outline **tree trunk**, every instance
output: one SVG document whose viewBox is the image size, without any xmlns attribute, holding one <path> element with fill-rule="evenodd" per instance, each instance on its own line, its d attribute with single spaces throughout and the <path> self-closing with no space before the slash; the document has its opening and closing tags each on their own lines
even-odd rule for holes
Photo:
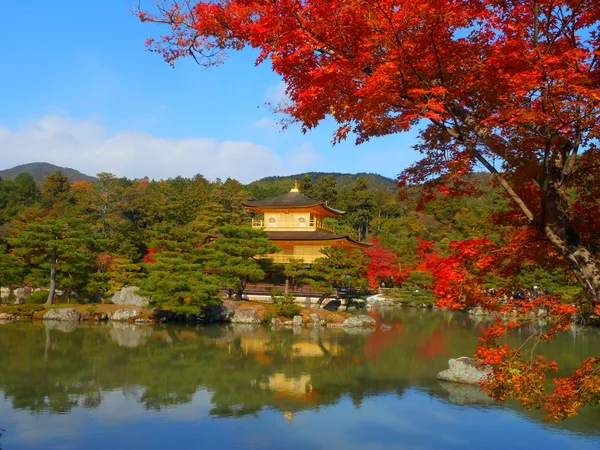
<svg viewBox="0 0 600 450">
<path fill-rule="evenodd" d="M 570 203 L 559 182 L 552 180 L 545 185 L 545 195 L 542 205 L 542 216 L 539 220 L 539 225 L 543 233 L 568 261 L 574 274 L 582 288 L 587 298 L 593 302 L 598 302 L 600 298 L 600 266 L 592 253 L 581 240 L 580 235 L 571 222 Z"/>
<path fill-rule="evenodd" d="M 55 294 L 56 286 L 56 261 L 57 259 L 56 250 L 54 249 L 51 254 L 51 261 L 50 282 L 49 291 L 47 300 L 45 304 L 52 304 L 53 299 Z"/>
<path fill-rule="evenodd" d="M 543 231 L 545 235 L 559 250 L 569 263 L 572 270 L 587 298 L 596 303 L 600 300 L 600 268 L 598 262 L 590 251 L 579 242 L 578 234 L 570 227 L 561 227 L 559 230 L 561 235 L 564 234 L 566 238 L 563 238 L 549 226 L 546 226 Z"/>
<path fill-rule="evenodd" d="M 286 278 L 284 290 L 284 294 L 286 297 L 289 291 L 289 279 L 287 276 Z"/>
<path fill-rule="evenodd" d="M 500 173 L 476 150 L 472 149 L 475 158 L 494 174 L 503 188 L 524 214 L 532 225 L 536 226 L 541 232 L 557 249 L 562 256 L 566 258 L 586 297 L 591 301 L 597 304 L 600 300 L 600 266 L 590 250 L 581 242 L 579 234 L 571 222 L 570 205 L 568 198 L 564 191 L 564 179 L 551 178 L 552 173 L 564 174 L 564 162 L 559 159 L 553 162 L 552 172 L 547 167 L 538 181 L 541 187 L 543 197 L 540 217 L 536 217 L 524 200 L 518 195 Z M 469 148 L 469 144 L 464 144 Z"/>
</svg>

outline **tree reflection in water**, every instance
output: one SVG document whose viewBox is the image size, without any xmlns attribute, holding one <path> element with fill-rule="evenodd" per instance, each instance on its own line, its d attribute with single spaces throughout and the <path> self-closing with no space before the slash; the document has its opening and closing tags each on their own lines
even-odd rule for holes
<svg viewBox="0 0 600 450">
<path fill-rule="evenodd" d="M 75 407 L 97 408 L 107 393 L 120 390 L 149 410 L 161 410 L 190 402 L 200 389 L 210 392 L 210 415 L 214 417 L 236 417 L 256 414 L 267 408 L 279 411 L 288 421 L 298 412 L 335 404 L 347 396 L 357 408 L 366 397 L 389 393 L 402 396 L 408 387 L 424 389 L 432 395 L 460 403 L 485 403 L 479 392 L 466 393 L 451 387 L 442 387 L 435 379 L 435 373 L 446 367 L 448 358 L 474 353 L 481 324 L 476 324 L 462 314 L 413 310 L 391 310 L 379 313 L 378 320 L 390 324 L 391 330 L 373 329 L 350 333 L 340 329 L 324 330 L 305 328 L 300 331 L 286 330 L 273 331 L 267 328 L 222 326 L 200 328 L 163 325 L 141 327 L 127 324 L 84 324 L 77 327 L 54 323 L 10 323 L 0 327 L 0 389 L 14 408 L 37 412 L 67 413 Z M 572 367 L 594 350 L 599 340 L 597 331 L 574 337 L 565 334 L 548 348 L 549 356 L 560 360 L 563 366 Z M 516 334 L 511 339 L 518 340 L 524 337 Z"/>
</svg>

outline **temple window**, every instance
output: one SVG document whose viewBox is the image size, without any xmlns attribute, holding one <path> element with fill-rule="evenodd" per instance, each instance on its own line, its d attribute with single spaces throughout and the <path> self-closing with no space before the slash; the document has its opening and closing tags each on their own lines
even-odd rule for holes
<svg viewBox="0 0 600 450">
<path fill-rule="evenodd" d="M 299 219 L 298 217 L 298 225 L 302 227 L 306 226 L 306 219 L 304 217 L 300 217 Z"/>
<path fill-rule="evenodd" d="M 268 220 L 268 226 L 275 226 L 276 224 L 276 219 L 274 217 L 270 217 Z"/>
</svg>

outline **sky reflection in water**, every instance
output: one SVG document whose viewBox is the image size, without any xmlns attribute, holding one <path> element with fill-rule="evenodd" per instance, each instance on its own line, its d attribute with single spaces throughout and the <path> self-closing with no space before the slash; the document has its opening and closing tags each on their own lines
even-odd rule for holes
<svg viewBox="0 0 600 450">
<path fill-rule="evenodd" d="M 398 310 L 380 314 L 393 328 L 389 331 L 357 332 L 304 330 L 296 334 L 290 330 L 274 332 L 266 328 L 230 327 L 199 328 L 167 326 L 145 327 L 123 324 L 103 326 L 60 327 L 21 323 L 0 326 L 0 427 L 7 430 L 0 442 L 4 449 L 205 448 L 330 448 L 363 449 L 463 448 L 467 445 L 486 448 L 600 448 L 600 412 L 588 409 L 573 419 L 556 425 L 544 423 L 539 413 L 528 413 L 513 404 L 491 404 L 479 392 L 436 382 L 435 374 L 446 366 L 448 358 L 472 353 L 484 324 L 477 324 L 460 314 L 410 310 Z M 564 334 L 545 351 L 569 369 L 594 352 L 600 340 L 597 329 L 585 334 Z M 515 342 L 524 337 L 517 334 L 510 338 Z"/>
</svg>

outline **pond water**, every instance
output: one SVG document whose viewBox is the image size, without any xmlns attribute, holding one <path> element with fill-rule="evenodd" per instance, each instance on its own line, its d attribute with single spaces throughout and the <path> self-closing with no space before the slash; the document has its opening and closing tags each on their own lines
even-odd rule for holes
<svg viewBox="0 0 600 450">
<path fill-rule="evenodd" d="M 484 326 L 459 313 L 398 309 L 374 313 L 393 327 L 388 331 L 303 329 L 299 331 L 242 326 L 189 327 L 119 324 L 13 323 L 0 325 L 0 428 L 5 430 L 0 440 L 1 449 L 211 448 L 228 449 L 305 449 L 332 448 L 355 449 L 391 449 L 512 448 L 547 448 L 600 449 L 600 410 L 585 408 L 577 417 L 557 424 L 546 424 L 539 413 L 525 411 L 514 403 L 493 403 L 476 388 L 440 383 L 434 378 L 437 372 L 447 367 L 448 358 L 472 354 Z M 599 353 L 600 333 L 596 329 L 585 333 L 564 333 L 544 351 L 569 369 L 576 366 L 583 358 Z M 524 329 L 510 337 L 515 343 L 527 335 Z"/>
</svg>

